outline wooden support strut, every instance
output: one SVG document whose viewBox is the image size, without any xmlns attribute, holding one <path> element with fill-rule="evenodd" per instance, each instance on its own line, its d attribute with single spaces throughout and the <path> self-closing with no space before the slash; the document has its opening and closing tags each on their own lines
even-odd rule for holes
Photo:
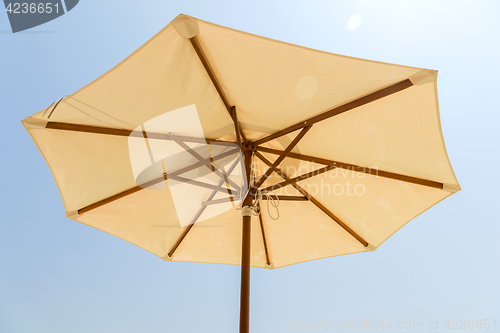
<svg viewBox="0 0 500 333">
<path fill-rule="evenodd" d="M 236 137 L 238 145 L 240 148 L 240 149 L 244 148 L 242 146 L 242 140 L 241 132 L 242 132 L 239 124 L 237 116 L 236 107 L 233 106 L 231 109 L 231 114 L 234 124 Z"/>
<path fill-rule="evenodd" d="M 205 210 L 207 206 L 206 205 L 202 205 L 193 219 L 190 224 L 186 227 L 184 231 L 180 237 L 169 252 L 167 256 L 172 257 L 179 246 L 188 234 L 201 215 Z M 241 162 L 238 158 L 229 169 L 228 168 L 227 175 L 229 176 L 233 171 L 236 166 Z M 214 190 L 209 196 L 206 202 L 210 202 L 214 197 L 217 193 L 218 191 Z M 222 178 L 217 185 L 220 186 L 225 182 Z"/>
<path fill-rule="evenodd" d="M 262 215 L 262 210 L 259 201 L 258 205 L 260 213 L 259 215 L 259 219 L 260 227 L 262 235 L 264 248 L 266 257 L 266 263 L 269 267 L 271 264 L 271 263 L 267 242 Z M 309 199 L 303 198 L 307 200 Z"/>
<path fill-rule="evenodd" d="M 178 176 L 164 174 L 164 178 L 165 180 L 169 179 L 188 184 L 203 188 L 210 189 L 214 191 L 225 193 L 227 193 L 228 189 L 224 187 L 214 185 L 202 182 L 196 180 Z"/>
<path fill-rule="evenodd" d="M 313 126 L 308 126 L 302 129 L 302 130 L 287 147 L 283 152 L 276 160 L 266 171 L 264 174 L 259 180 L 253 187 L 252 192 L 255 193 L 259 188 L 266 180 L 274 170 L 283 160 L 298 143 L 311 128 Z"/>
<path fill-rule="evenodd" d="M 366 247 L 370 244 L 366 241 L 353 230 L 339 218 L 335 215 L 305 190 L 296 183 L 290 183 L 294 188 L 307 198 L 317 207 L 327 215 L 365 247 Z M 283 171 L 276 167 L 275 172 L 286 181 L 291 180 Z M 266 164 L 270 166 L 271 162 L 264 157 L 263 155 L 258 152 L 255 152 L 255 156 L 256 156 L 260 159 Z"/>
<path fill-rule="evenodd" d="M 235 182 L 228 178 L 226 174 L 213 166 L 204 158 L 186 144 L 175 135 L 169 132 L 168 136 L 187 152 L 208 168 L 211 172 L 213 169 L 213 172 L 223 179 L 227 183 L 231 185 L 231 186 L 239 192 L 240 188 Z"/>
<path fill-rule="evenodd" d="M 280 183 L 275 184 L 267 187 L 261 190 L 262 192 L 269 191 L 273 191 L 277 189 L 279 189 L 288 185 L 294 184 L 300 181 L 302 181 L 309 178 L 317 176 L 331 170 L 335 168 L 334 166 L 326 166 L 326 167 L 318 169 L 308 173 L 286 180 Z"/>
<path fill-rule="evenodd" d="M 210 200 L 209 200 L 202 202 L 202 206 L 207 206 L 225 203 L 232 202 L 239 199 L 239 196 L 235 195 L 233 196 L 218 199 Z"/>
</svg>

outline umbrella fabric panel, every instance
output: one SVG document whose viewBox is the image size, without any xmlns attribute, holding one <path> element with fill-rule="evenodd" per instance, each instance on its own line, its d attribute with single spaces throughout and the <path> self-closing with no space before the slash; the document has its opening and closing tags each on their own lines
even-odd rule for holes
<svg viewBox="0 0 500 333">
<path fill-rule="evenodd" d="M 241 265 L 241 239 L 242 235 L 241 210 L 232 209 L 224 213 L 202 222 L 196 223 L 192 228 L 174 253 L 172 261 L 197 262 Z M 259 267 L 264 268 L 266 265 L 265 251 L 259 221 L 257 217 L 252 217 L 251 250 L 251 256 L 250 265 L 254 267 Z"/>
<path fill-rule="evenodd" d="M 309 201 L 294 202 L 290 201 L 280 201 L 279 208 L 279 220 L 272 220 L 269 216 L 263 202 L 263 211 L 262 215 L 269 253 L 272 264 L 277 268 L 302 262 L 329 257 L 368 251 L 365 247 Z"/>
<path fill-rule="evenodd" d="M 420 185 L 344 170 L 335 169 L 327 173 L 305 180 L 299 184 L 307 190 L 327 208 L 370 244 L 376 247 L 380 246 L 386 239 L 411 220 L 426 210 L 452 194 L 451 192 Z"/>
<path fill-rule="evenodd" d="M 455 185 L 458 183 L 448 158 L 440 125 L 436 85 L 436 81 L 417 86 L 413 86 L 407 89 L 315 124 L 312 129 L 301 141 L 298 146 L 303 154 L 315 156 L 377 169 Z"/>
<path fill-rule="evenodd" d="M 197 110 L 206 137 L 218 137 L 233 132 L 233 125 L 230 117 L 200 61 L 188 40 L 179 36 L 173 26 L 168 25 L 154 37 L 112 69 L 91 83 L 61 101 L 50 117 L 50 121 L 126 129 L 132 130 L 143 123 L 161 114 L 194 104 Z M 47 118 L 52 108 L 48 112 L 42 111 L 34 116 Z"/>
<path fill-rule="evenodd" d="M 184 230 L 179 223 L 169 190 L 167 189 L 143 189 L 143 190 L 87 212 L 77 217 L 76 221 L 83 223 L 123 239 L 148 251 L 162 258 L 164 258 L 174 245 Z"/>
<path fill-rule="evenodd" d="M 257 139 L 264 133 L 274 132 L 332 108 L 406 79 L 422 69 L 353 58 L 306 48 L 257 36 L 198 20 L 200 34 L 197 37 L 212 67 L 231 103 L 238 108 L 238 118 L 243 124 L 243 128 L 251 130 L 250 139 Z"/>
<path fill-rule="evenodd" d="M 101 200 L 136 186 L 131 167 L 127 143 L 127 137 L 44 129 L 29 129 L 28 131 L 48 164 L 59 189 L 67 213 L 77 210 Z"/>
</svg>

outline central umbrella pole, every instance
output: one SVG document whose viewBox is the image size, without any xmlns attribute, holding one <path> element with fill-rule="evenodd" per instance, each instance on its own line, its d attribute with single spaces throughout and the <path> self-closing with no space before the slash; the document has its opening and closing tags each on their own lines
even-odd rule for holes
<svg viewBox="0 0 500 333">
<path fill-rule="evenodd" d="M 245 198 L 242 205 L 243 209 L 242 210 L 242 246 L 241 269 L 241 282 L 240 305 L 240 333 L 249 333 L 250 305 L 250 263 L 251 241 L 251 211 L 249 208 L 252 204 L 252 200 L 253 196 L 251 194 L 250 181 L 251 163 L 252 151 L 247 149 L 244 153 L 245 169 L 247 182 L 249 189 L 249 194 Z"/>
</svg>

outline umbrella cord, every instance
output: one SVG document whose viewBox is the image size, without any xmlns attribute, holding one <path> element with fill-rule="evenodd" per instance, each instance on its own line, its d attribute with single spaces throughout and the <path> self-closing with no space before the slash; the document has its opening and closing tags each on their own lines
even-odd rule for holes
<svg viewBox="0 0 500 333">
<path fill-rule="evenodd" d="M 262 213 L 260 209 L 259 203 L 265 195 L 266 198 L 268 215 L 274 220 L 278 220 L 280 216 L 279 210 L 278 208 L 280 203 L 278 195 L 273 191 L 269 191 L 259 191 L 255 199 L 250 207 L 253 216 L 258 216 Z M 245 197 L 253 186 L 256 178 L 254 173 L 255 153 L 252 153 L 252 159 L 250 180 L 249 189 L 245 195 Z M 276 211 L 277 214 L 275 218 L 271 213 L 271 205 Z M 237 210 L 242 210 L 242 206 L 238 207 L 237 206 Z"/>
<path fill-rule="evenodd" d="M 276 220 L 280 218 L 280 212 L 278 208 L 280 204 L 280 200 L 277 194 L 272 191 L 259 191 L 255 199 L 250 207 L 253 216 L 258 216 L 262 213 L 260 209 L 259 203 L 264 195 L 266 197 L 267 205 L 267 213 L 271 219 Z M 250 180 L 249 189 L 243 198 L 250 192 L 250 188 L 252 188 L 255 181 L 254 165 L 255 161 L 255 153 L 252 153 L 252 166 L 250 172 Z M 271 213 L 271 205 L 276 211 L 276 218 Z M 240 206 L 235 209 L 242 210 L 243 208 L 240 204 Z"/>
<path fill-rule="evenodd" d="M 257 208 L 258 209 L 259 208 L 258 204 L 262 199 L 263 195 L 264 196 L 266 197 L 267 205 L 267 209 L 269 217 L 274 220 L 278 220 L 280 216 L 279 209 L 279 207 L 278 209 L 280 203 L 279 198 L 275 192 L 273 191 L 260 191 L 254 204 Z M 274 217 L 271 213 L 271 205 L 276 211 L 276 217 Z M 257 215 L 258 215 L 262 212 L 259 211 Z"/>
<path fill-rule="evenodd" d="M 269 217 L 274 220 L 278 220 L 280 216 L 278 207 L 280 202 L 279 203 L 279 198 L 274 191 L 259 191 L 255 201 L 252 203 L 252 208 L 256 213 L 253 215 L 257 216 L 261 214 L 260 208 L 258 204 L 262 199 L 263 196 L 265 196 L 267 200 L 267 209 Z M 252 155 L 251 181 L 253 186 L 253 184 L 256 178 L 254 174 L 255 152 L 253 152 Z M 275 218 L 271 213 L 271 205 L 276 211 L 277 215 Z"/>
<path fill-rule="evenodd" d="M 248 187 L 245 193 L 243 193 L 243 191 L 244 187 L 241 188 L 240 197 L 240 198 L 244 198 L 250 193 L 250 189 L 253 187 L 255 179 L 254 169 L 253 164 L 255 160 L 254 152 L 252 152 L 250 174 Z M 260 215 L 260 210 L 258 204 L 257 206 L 258 201 L 254 201 L 249 207 L 253 216 L 257 216 Z M 239 210 L 243 210 L 243 204 L 241 201 L 239 205 L 236 209 Z"/>
<path fill-rule="evenodd" d="M 50 108 L 54 105 L 54 106 L 48 115 L 47 119 L 48 118 L 50 118 L 52 114 L 62 100 L 66 98 L 69 95 L 66 95 L 55 101 L 48 107 L 47 108 L 44 112 L 42 116 L 46 116 L 45 115 Z"/>
</svg>

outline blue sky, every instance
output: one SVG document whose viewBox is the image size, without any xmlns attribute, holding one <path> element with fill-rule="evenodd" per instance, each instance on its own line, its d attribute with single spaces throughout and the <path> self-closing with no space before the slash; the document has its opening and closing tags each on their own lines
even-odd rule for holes
<svg viewBox="0 0 500 333">
<path fill-rule="evenodd" d="M 69 13 L 48 23 L 20 33 L 11 34 L 6 13 L 0 13 L 0 108 L 5 126 L 0 133 L 2 189 L 0 195 L 0 332 L 10 333 L 167 332 L 236 332 L 239 318 L 239 267 L 207 264 L 169 263 L 120 239 L 65 218 L 62 203 L 49 169 L 19 121 L 97 78 L 144 43 L 180 13 L 263 36 L 339 54 L 439 70 L 438 88 L 442 126 L 449 155 L 463 190 L 416 218 L 374 252 L 319 260 L 274 270 L 252 269 L 251 302 L 251 332 L 283 332 L 312 331 L 294 328 L 294 323 L 360 320 L 375 322 L 422 322 L 424 327 L 439 319 L 439 331 L 449 331 L 443 326 L 447 319 L 496 321 L 500 331 L 499 247 L 500 225 L 498 215 L 498 153 L 500 113 L 497 99 L 500 73 L 499 13 L 500 3 L 495 1 L 243 1 L 104 1 L 83 0 Z M 348 20 L 358 14 L 362 23 L 354 30 L 348 29 Z M 382 331 L 360 327 L 357 331 Z"/>
</svg>

